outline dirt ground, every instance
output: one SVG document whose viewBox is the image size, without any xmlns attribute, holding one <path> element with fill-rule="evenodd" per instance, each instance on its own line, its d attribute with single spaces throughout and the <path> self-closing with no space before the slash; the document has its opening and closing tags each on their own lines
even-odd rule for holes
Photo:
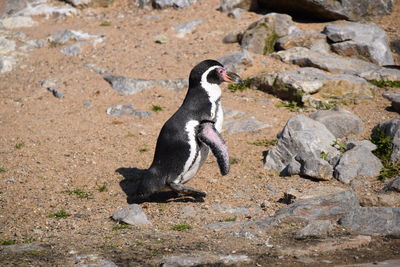
<svg viewBox="0 0 400 267">
<path fill-rule="evenodd" d="M 263 14 L 246 12 L 242 19 L 233 19 L 218 11 L 219 0 L 200 1 L 183 10 L 140 10 L 129 2 L 120 0 L 110 7 L 82 10 L 81 15 L 62 18 L 35 18 L 39 25 L 15 30 L 26 34 L 28 40 L 45 38 L 57 30 L 71 29 L 104 36 L 106 40 L 93 47 L 88 45 L 80 56 L 66 56 L 60 53 L 61 47 L 47 46 L 23 53 L 13 71 L 0 75 L 0 166 L 3 170 L 0 174 L 0 242 L 9 240 L 18 244 L 36 242 L 44 245 L 47 249 L 33 253 L 12 254 L 0 252 L 0 266 L 43 266 L 71 264 L 72 255 L 96 253 L 122 266 L 152 265 L 163 255 L 175 255 L 197 251 L 225 254 L 247 254 L 260 266 L 295 266 L 373 262 L 388 259 L 400 259 L 400 240 L 373 236 L 370 245 L 340 251 L 315 253 L 311 257 L 314 263 L 306 264 L 291 256 L 282 256 L 277 248 L 289 246 L 306 247 L 315 241 L 298 241 L 292 238 L 297 225 L 284 226 L 270 232 L 272 248 L 253 243 L 248 240 L 213 231 L 202 226 L 215 222 L 229 220 L 244 221 L 273 214 L 286 204 L 277 202 L 289 188 L 302 191 L 321 185 L 346 186 L 337 181 L 318 182 L 296 176 L 283 178 L 263 168 L 263 152 L 268 148 L 248 143 L 274 138 L 289 118 L 298 114 L 275 106 L 280 100 L 268 94 L 254 90 L 239 92 L 224 90 L 222 100 L 225 108 L 240 110 L 260 121 L 273 126 L 260 130 L 229 135 L 223 132 L 231 157 L 236 159 L 228 176 L 221 177 L 215 159 L 211 155 L 201 170 L 188 185 L 209 192 L 203 203 L 181 199 L 141 204 L 153 226 L 121 228 L 109 217 L 118 207 L 127 205 L 127 199 L 119 184 L 124 177 L 115 171 L 120 168 L 147 168 L 151 163 L 158 134 L 163 124 L 179 107 L 186 93 L 157 88 L 127 96 L 114 91 L 102 77 L 85 66 L 91 64 L 110 70 L 112 74 L 145 79 L 167 79 L 188 77 L 191 68 L 204 59 L 215 59 L 239 50 L 239 44 L 223 44 L 222 39 L 229 32 L 244 29 Z M 389 109 L 390 103 L 381 97 L 383 89 L 379 89 L 374 100 L 345 108 L 355 113 L 363 120 L 365 129 L 360 138 L 367 138 L 373 125 L 399 116 Z M 244 78 L 263 72 L 276 72 L 295 68 L 268 57 L 253 55 L 256 63 L 240 75 Z M 400 2 L 398 1 L 393 14 L 375 21 L 387 32 L 390 40 L 398 39 L 400 35 Z M 120 104 L 132 104 L 136 109 L 152 112 L 149 118 L 106 115 L 106 108 Z M 199 18 L 204 20 L 193 33 L 181 38 L 176 37 L 172 27 Z M 49 78 L 57 78 L 57 89 L 64 93 L 64 98 L 56 98 L 38 83 Z M 374 194 L 384 186 L 374 177 L 369 177 L 369 184 L 360 189 L 361 194 Z M 233 208 L 244 207 L 250 211 L 246 214 L 232 214 L 214 209 L 217 204 Z M 322 29 L 325 23 L 297 23 L 301 29 Z M 73 216 L 57 219 L 49 216 L 63 209 Z M 188 223 L 193 229 L 182 231 L 173 231 L 172 226 Z M 161 33 L 169 38 L 165 44 L 157 44 L 154 39 Z M 66 192 L 80 190 L 90 194 L 86 199 Z M 352 234 L 343 231 L 331 234 L 333 239 Z M 160 105 L 163 111 L 153 112 L 152 105 Z M 196 216 L 188 216 L 183 210 L 193 210 Z M 87 102 L 93 104 L 89 109 L 83 105 Z M 110 26 L 99 26 L 109 21 Z M 261 210 L 262 203 L 269 203 Z M 267 186 L 275 188 L 273 193 Z"/>
</svg>

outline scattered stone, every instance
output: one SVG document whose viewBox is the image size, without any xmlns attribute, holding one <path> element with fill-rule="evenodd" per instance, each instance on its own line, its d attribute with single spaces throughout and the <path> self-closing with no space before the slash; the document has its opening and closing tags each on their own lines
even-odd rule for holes
<svg viewBox="0 0 400 267">
<path fill-rule="evenodd" d="M 86 6 L 92 2 L 92 0 L 62 0 L 70 4 L 75 7 L 79 7 Z"/>
<path fill-rule="evenodd" d="M 355 147 L 343 153 L 343 154 L 340 158 L 338 163 L 335 168 L 334 174 L 335 178 L 344 183 L 349 184 L 351 180 L 357 177 L 372 176 L 378 176 L 383 166 L 379 159 L 365 146 L 355 146 Z"/>
<path fill-rule="evenodd" d="M 238 19 L 242 17 L 242 9 L 240 8 L 235 8 L 229 12 L 228 15 L 230 17 L 236 19 Z"/>
<path fill-rule="evenodd" d="M 10 56 L 1 56 L 0 54 L 0 73 L 3 73 L 8 72 L 12 70 L 14 65 L 16 64 L 16 59 L 14 57 Z"/>
<path fill-rule="evenodd" d="M 362 73 L 379 69 L 380 67 L 372 63 L 363 60 L 352 58 L 347 58 L 334 54 L 329 54 L 313 51 L 307 48 L 301 47 L 294 47 L 287 50 L 277 52 L 272 55 L 286 63 L 290 63 L 298 65 L 302 67 L 315 67 L 327 71 L 334 73 L 340 73 L 356 75 Z"/>
<path fill-rule="evenodd" d="M 169 256 L 164 256 L 159 262 L 161 266 L 166 267 L 191 266 L 222 266 L 233 265 L 237 266 L 245 264 L 249 264 L 253 261 L 246 255 L 235 254 L 225 255 L 221 255 L 208 253 L 204 252 L 201 252 L 194 255 L 188 254 L 175 255 Z"/>
<path fill-rule="evenodd" d="M 183 38 L 181 37 L 183 37 L 187 34 L 195 32 L 194 31 L 196 26 L 204 22 L 202 19 L 197 19 L 179 25 L 174 27 L 177 33 L 177 37 Z"/>
<path fill-rule="evenodd" d="M 388 81 L 400 81 L 400 70 L 398 69 L 391 68 L 385 67 L 381 67 L 378 69 L 361 71 L 357 73 L 358 76 L 363 78 L 367 80 L 374 80 L 381 81 L 379 80 Z"/>
<path fill-rule="evenodd" d="M 46 89 L 50 92 L 57 98 L 63 98 L 64 96 L 64 94 L 60 91 L 56 89 L 58 80 L 57 79 L 49 78 L 51 79 L 44 80 L 40 82 L 40 86 Z"/>
<path fill-rule="evenodd" d="M 320 0 L 316 1 L 312 0 L 283 1 L 278 0 L 257 0 L 260 9 L 264 9 L 275 10 L 293 15 L 294 16 L 298 15 L 309 19 L 311 18 L 323 20 L 342 20 L 340 19 L 357 21 L 374 17 L 388 15 L 393 11 L 394 4 L 394 0 L 384 0 L 380 1 L 372 0 L 346 0 L 342 1 Z"/>
<path fill-rule="evenodd" d="M 239 8 L 247 10 L 253 10 L 255 9 L 257 5 L 256 1 L 240 0 L 221 0 L 219 9 L 221 12 L 228 13 L 232 11 L 237 8 Z"/>
<path fill-rule="evenodd" d="M 361 207 L 353 210 L 346 214 L 340 219 L 339 223 L 346 228 L 357 232 L 362 234 L 375 235 L 383 235 L 400 236 L 400 207 Z"/>
<path fill-rule="evenodd" d="M 84 44 L 87 42 L 77 42 L 67 47 L 62 49 L 60 52 L 65 55 L 72 56 L 77 56 L 82 53 L 81 52 L 82 50 L 81 51 L 82 44 Z"/>
<path fill-rule="evenodd" d="M 391 105 L 393 109 L 399 113 L 400 113 L 400 93 L 398 92 L 384 92 L 382 95 L 382 96 L 390 101 L 391 101 Z"/>
<path fill-rule="evenodd" d="M 309 115 L 309 117 L 324 124 L 328 129 L 336 138 L 340 138 L 345 137 L 351 135 L 358 135 L 362 133 L 363 129 L 363 123 L 361 119 L 357 116 L 346 110 L 338 107 L 335 107 L 329 110 L 320 110 L 314 113 Z"/>
<path fill-rule="evenodd" d="M 241 117 L 245 116 L 245 113 L 239 110 L 232 109 L 226 108 L 224 108 L 224 117 L 225 119 L 237 117 Z"/>
<path fill-rule="evenodd" d="M 372 99 L 376 87 L 363 79 L 352 75 L 342 74 L 329 74 L 315 68 L 307 67 L 284 72 L 272 74 L 267 73 L 258 75 L 251 79 L 251 87 L 260 90 L 265 91 L 285 100 L 295 101 L 304 105 L 319 108 L 323 108 L 336 102 L 347 103 L 356 103 L 366 99 Z"/>
<path fill-rule="evenodd" d="M 276 40 L 293 32 L 298 29 L 293 22 L 291 17 L 285 14 L 269 13 L 262 18 L 255 22 L 250 25 L 244 32 L 241 41 L 241 47 L 255 53 L 260 54 L 265 54 L 273 52 L 275 46 Z"/>
<path fill-rule="evenodd" d="M 285 36 L 278 39 L 276 43 L 276 47 L 280 50 L 285 50 L 294 47 L 305 47 L 314 50 L 318 47 L 318 51 L 321 47 L 321 42 L 326 44 L 324 51 L 329 53 L 329 45 L 324 34 L 315 31 L 309 30 L 307 31 L 295 31 Z"/>
<path fill-rule="evenodd" d="M 340 154 L 337 149 L 332 146 L 333 143 L 336 139 L 334 135 L 328 130 L 324 124 L 302 115 L 298 115 L 289 119 L 281 133 L 278 134 L 278 142 L 276 146 L 267 151 L 264 161 L 264 168 L 269 169 L 273 169 L 279 171 L 282 175 L 302 174 L 302 172 L 309 173 L 320 173 L 326 168 L 326 164 L 321 166 L 321 169 L 313 170 L 308 170 L 308 168 L 313 166 L 312 161 L 321 163 L 321 154 L 326 153 L 326 162 L 333 162 Z M 298 162 L 298 168 L 294 168 L 289 174 L 290 165 L 294 161 Z M 318 178 L 328 179 L 330 173 L 325 173 L 324 176 Z M 298 171 L 298 173 L 294 172 L 292 171 Z"/>
<path fill-rule="evenodd" d="M 108 75 L 102 77 L 111 84 L 112 88 L 117 91 L 124 94 L 129 95 L 133 94 L 156 87 L 160 87 L 175 91 L 180 91 L 188 87 L 188 79 L 157 80 L 149 80 L 130 78 L 125 77 L 121 76 Z"/>
<path fill-rule="evenodd" d="M 351 190 L 346 190 L 341 192 L 332 194 L 319 196 L 311 198 L 299 200 L 290 205 L 279 210 L 274 216 L 275 219 L 283 220 L 281 219 L 285 218 L 296 218 L 303 219 L 308 221 L 313 220 L 336 220 L 354 210 L 359 209 L 359 204 L 356 194 Z"/>
<path fill-rule="evenodd" d="M 241 41 L 242 33 L 240 32 L 232 32 L 230 33 L 224 37 L 222 41 L 227 44 L 230 43 L 236 43 Z"/>
<path fill-rule="evenodd" d="M 53 96 L 57 98 L 63 98 L 64 96 L 64 94 L 60 91 L 56 89 L 52 88 L 47 88 L 51 93 L 52 91 Z"/>
<path fill-rule="evenodd" d="M 15 16 L 17 17 L 8 17 L 1 19 L 0 20 L 0 27 L 3 27 L 7 29 L 12 29 L 26 27 L 31 27 L 37 24 L 36 23 L 31 17 L 19 16 Z"/>
<path fill-rule="evenodd" d="M 60 30 L 54 32 L 47 38 L 48 42 L 52 43 L 54 45 L 63 45 L 71 41 L 87 41 L 92 43 L 93 44 L 101 43 L 105 40 L 105 36 L 93 35 L 81 31 L 69 30 Z"/>
<path fill-rule="evenodd" d="M 166 44 L 168 41 L 168 37 L 164 35 L 159 35 L 155 36 L 155 43 L 160 44 Z"/>
<path fill-rule="evenodd" d="M 61 16 L 66 16 L 77 15 L 79 11 L 75 8 L 68 5 L 56 6 L 50 5 L 45 1 L 35 0 L 37 1 L 31 1 L 28 5 L 25 1 L 25 6 L 21 9 L 16 10 L 13 12 L 13 16 L 23 16 L 27 17 L 34 16 L 43 16 L 47 19 L 54 15 Z"/>
<path fill-rule="evenodd" d="M 7 38 L 0 37 L 0 54 L 6 54 L 15 51 L 16 47 L 16 43 L 15 41 L 6 39 Z"/>
<path fill-rule="evenodd" d="M 250 131 L 257 130 L 269 127 L 271 127 L 271 125 L 262 123 L 262 122 L 252 119 L 243 120 L 237 119 L 239 120 L 232 120 L 224 121 L 223 127 L 223 131 L 227 132 L 228 134 L 232 134 L 240 132 Z"/>
<path fill-rule="evenodd" d="M 113 213 L 112 218 L 116 221 L 121 222 L 132 225 L 148 225 L 152 223 L 148 220 L 146 215 L 140 206 L 136 204 L 131 204 L 131 205 L 123 207 L 118 208 L 118 210 Z"/>
<path fill-rule="evenodd" d="M 332 50 L 340 55 L 355 57 L 380 65 L 393 65 L 394 63 L 390 49 L 387 36 L 384 30 L 380 29 L 376 24 L 372 23 L 365 24 L 353 22 L 347 22 L 343 24 L 332 24 L 325 26 L 323 32 L 333 43 L 331 44 Z"/>
<path fill-rule="evenodd" d="M 23 244 L 16 244 L 4 246 L 1 246 L 0 254 L 13 253 L 21 253 L 38 252 L 46 250 L 46 246 L 42 244 L 35 242 L 31 243 Z"/>
<path fill-rule="evenodd" d="M 385 185 L 381 192 L 385 192 L 392 191 L 400 192 L 400 176 L 396 176 L 392 181 Z"/>
<path fill-rule="evenodd" d="M 400 118 L 395 118 L 381 123 L 376 126 L 373 130 L 373 132 L 377 131 L 378 128 L 382 130 L 386 136 L 388 136 L 392 137 L 392 144 L 393 144 L 391 156 L 390 161 L 395 162 L 400 161 Z"/>
<path fill-rule="evenodd" d="M 328 220 L 313 220 L 308 223 L 308 225 L 298 231 L 295 236 L 296 239 L 317 238 L 322 238 L 326 237 L 333 226 L 331 222 Z"/>
<path fill-rule="evenodd" d="M 83 255 L 75 256 L 74 260 L 75 260 L 74 266 L 79 267 L 95 266 L 98 267 L 117 267 L 117 265 L 113 262 L 109 260 L 104 259 L 102 256 L 95 254 L 86 254 L 88 255 Z"/>
<path fill-rule="evenodd" d="M 143 118 L 148 117 L 152 114 L 149 112 L 147 112 L 135 110 L 131 104 L 127 104 L 129 105 L 118 105 L 114 107 L 109 107 L 106 112 L 109 115 L 119 116 L 124 115 L 132 115 L 137 116 Z"/>
<path fill-rule="evenodd" d="M 216 60 L 219 62 L 226 68 L 231 71 L 238 73 L 240 73 L 246 69 L 247 67 L 252 66 L 253 62 L 253 58 L 251 56 L 247 51 L 242 49 L 236 52 L 218 59 Z"/>
<path fill-rule="evenodd" d="M 167 7 L 180 8 L 184 8 L 196 2 L 196 0 L 153 0 L 152 3 L 153 7 L 158 9 L 169 8 Z"/>
<path fill-rule="evenodd" d="M 110 71 L 106 69 L 99 67 L 93 64 L 86 64 L 85 66 L 91 70 L 97 73 L 102 75 L 103 74 L 109 73 Z"/>
</svg>

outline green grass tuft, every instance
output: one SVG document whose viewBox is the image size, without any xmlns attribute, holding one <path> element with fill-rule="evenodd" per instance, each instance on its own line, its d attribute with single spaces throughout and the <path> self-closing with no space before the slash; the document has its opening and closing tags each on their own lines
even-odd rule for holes
<svg viewBox="0 0 400 267">
<path fill-rule="evenodd" d="M 263 146 L 267 147 L 269 146 L 273 146 L 277 144 L 277 139 L 263 139 L 265 140 L 261 140 L 250 142 L 247 143 L 253 145 L 258 146 Z"/>
<path fill-rule="evenodd" d="M 17 143 L 15 146 L 16 149 L 22 149 L 25 145 L 22 141 L 21 143 Z"/>
<path fill-rule="evenodd" d="M 251 79 L 250 78 L 246 78 L 248 79 L 243 80 L 243 82 L 239 84 L 228 84 L 227 88 L 232 92 L 242 91 L 246 90 L 250 88 Z"/>
<path fill-rule="evenodd" d="M 108 21 L 105 21 L 103 22 L 98 26 L 107 27 L 112 25 L 112 23 Z"/>
<path fill-rule="evenodd" d="M 369 82 L 376 86 L 381 88 L 385 87 L 400 88 L 400 81 L 392 81 L 376 80 L 368 80 L 368 82 Z"/>
<path fill-rule="evenodd" d="M 163 111 L 163 108 L 161 106 L 157 105 L 152 105 L 152 111 L 157 112 Z"/>
<path fill-rule="evenodd" d="M 129 131 L 128 132 L 125 136 L 126 137 L 135 137 L 135 134 L 134 134 Z"/>
<path fill-rule="evenodd" d="M 231 222 L 236 221 L 237 218 L 235 217 L 227 217 L 229 218 L 225 218 L 224 217 L 223 222 Z"/>
<path fill-rule="evenodd" d="M 275 107 L 284 107 L 288 109 L 289 111 L 294 112 L 300 112 L 304 109 L 302 105 L 300 105 L 295 101 L 282 101 L 275 104 Z"/>
<path fill-rule="evenodd" d="M 342 153 L 344 153 L 346 150 L 346 148 L 344 144 L 337 140 L 333 140 L 335 141 L 332 143 L 333 148 L 334 147 Z"/>
<path fill-rule="evenodd" d="M 0 240 L 0 245 L 5 246 L 9 245 L 13 245 L 16 244 L 16 241 L 12 240 Z"/>
<path fill-rule="evenodd" d="M 171 227 L 171 229 L 175 231 L 180 231 L 192 229 L 192 226 L 188 224 L 178 224 Z"/>
<path fill-rule="evenodd" d="M 101 185 L 98 185 L 96 188 L 97 191 L 102 192 L 107 192 L 108 190 L 107 185 L 105 184 Z"/>
<path fill-rule="evenodd" d="M 141 153 L 149 151 L 147 150 L 149 149 L 144 147 L 142 149 L 141 147 L 138 151 Z"/>
<path fill-rule="evenodd" d="M 68 213 L 63 209 L 60 210 L 60 211 L 53 213 L 48 216 L 51 218 L 55 218 L 57 219 L 66 218 L 72 215 Z"/>
<path fill-rule="evenodd" d="M 5 172 L 8 171 L 4 168 L 0 167 L 0 174 L 1 172 Z"/>
<path fill-rule="evenodd" d="M 115 230 L 128 229 L 130 226 L 131 225 L 125 224 L 115 224 L 112 229 Z"/>
<path fill-rule="evenodd" d="M 78 198 L 83 199 L 93 199 L 94 197 L 89 193 L 88 193 L 81 189 L 76 189 L 72 190 L 66 190 L 62 192 L 65 193 L 72 195 L 76 195 Z"/>
<path fill-rule="evenodd" d="M 231 165 L 237 164 L 241 161 L 240 160 L 239 158 L 231 157 L 229 160 L 229 161 Z"/>
<path fill-rule="evenodd" d="M 326 161 L 328 158 L 328 154 L 326 152 L 322 151 L 321 151 L 320 155 L 321 159 L 322 159 Z"/>
</svg>

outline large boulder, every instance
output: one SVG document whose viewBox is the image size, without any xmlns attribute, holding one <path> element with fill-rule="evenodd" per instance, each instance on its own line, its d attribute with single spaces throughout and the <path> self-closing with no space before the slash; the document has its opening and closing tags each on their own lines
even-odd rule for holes
<svg viewBox="0 0 400 267">
<path fill-rule="evenodd" d="M 269 13 L 257 21 L 253 23 L 245 30 L 241 39 L 241 47 L 255 53 L 260 54 L 265 54 L 273 52 L 275 46 L 276 40 L 280 38 L 289 34 L 297 29 L 289 15 L 283 14 L 273 13 Z"/>
<path fill-rule="evenodd" d="M 366 99 L 370 99 L 374 97 L 375 86 L 363 79 L 352 75 L 342 74 L 330 74 L 315 68 L 301 68 L 284 72 L 272 74 L 261 74 L 251 79 L 251 87 L 270 93 L 280 98 L 287 100 L 295 101 L 304 105 L 318 108 L 322 108 L 331 103 L 352 103 L 359 102 Z"/>
<path fill-rule="evenodd" d="M 258 4 L 260 8 L 269 9 L 274 11 L 287 13 L 296 16 L 326 20 L 336 20 L 343 19 L 357 21 L 363 19 L 390 14 L 392 12 L 394 0 L 383 0 L 379 1 L 373 0 L 343 0 L 339 1 L 325 0 L 257 0 Z"/>
<path fill-rule="evenodd" d="M 329 162 L 335 162 L 340 153 L 337 149 L 332 146 L 336 138 L 323 124 L 303 115 L 300 115 L 290 118 L 282 131 L 278 136 L 278 142 L 276 146 L 267 151 L 264 161 L 264 167 L 267 169 L 273 169 L 278 171 L 283 175 L 288 175 L 297 174 L 309 176 L 318 179 L 329 180 L 333 174 Z M 323 160 L 321 155 L 326 155 Z"/>
<path fill-rule="evenodd" d="M 342 138 L 352 134 L 357 135 L 362 133 L 363 129 L 363 122 L 359 117 L 342 108 L 336 107 L 329 110 L 320 110 L 310 115 L 309 117 L 324 124 L 336 138 Z"/>
<path fill-rule="evenodd" d="M 324 27 L 323 32 L 332 43 L 331 46 L 333 51 L 343 56 L 350 56 L 366 60 L 379 65 L 393 65 L 394 63 L 390 49 L 387 36 L 384 30 L 383 30 L 377 25 L 373 23 L 364 24 L 352 22 L 347 22 L 342 24 L 330 24 Z"/>
<path fill-rule="evenodd" d="M 276 48 L 280 50 L 285 50 L 294 47 L 305 47 L 315 51 L 326 52 L 330 52 L 330 47 L 327 42 L 327 38 L 324 34 L 314 31 L 310 30 L 306 31 L 302 31 L 298 30 L 300 31 L 295 31 L 285 36 L 278 39 L 276 44 Z"/>
</svg>

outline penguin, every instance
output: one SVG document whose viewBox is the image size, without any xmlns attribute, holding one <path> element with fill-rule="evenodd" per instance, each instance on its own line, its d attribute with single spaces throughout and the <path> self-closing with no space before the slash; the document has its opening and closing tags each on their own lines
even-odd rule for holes
<svg viewBox="0 0 400 267">
<path fill-rule="evenodd" d="M 142 173 L 135 183 L 130 197 L 134 202 L 143 201 L 154 193 L 168 189 L 176 192 L 180 195 L 190 196 L 200 200 L 206 196 L 205 192 L 183 185 L 194 177 L 207 158 L 210 150 L 217 159 L 221 175 L 228 174 L 230 165 L 227 146 L 220 133 L 222 128 L 223 118 L 223 112 L 221 102 L 221 95 L 222 91 L 219 85 L 224 82 L 233 83 L 242 83 L 241 78 L 236 74 L 225 69 L 222 64 L 214 60 L 204 60 L 195 66 L 191 71 L 189 77 L 189 88 L 182 104 L 176 112 L 164 124 L 159 134 L 156 145 L 153 161 L 150 167 Z"/>
</svg>

